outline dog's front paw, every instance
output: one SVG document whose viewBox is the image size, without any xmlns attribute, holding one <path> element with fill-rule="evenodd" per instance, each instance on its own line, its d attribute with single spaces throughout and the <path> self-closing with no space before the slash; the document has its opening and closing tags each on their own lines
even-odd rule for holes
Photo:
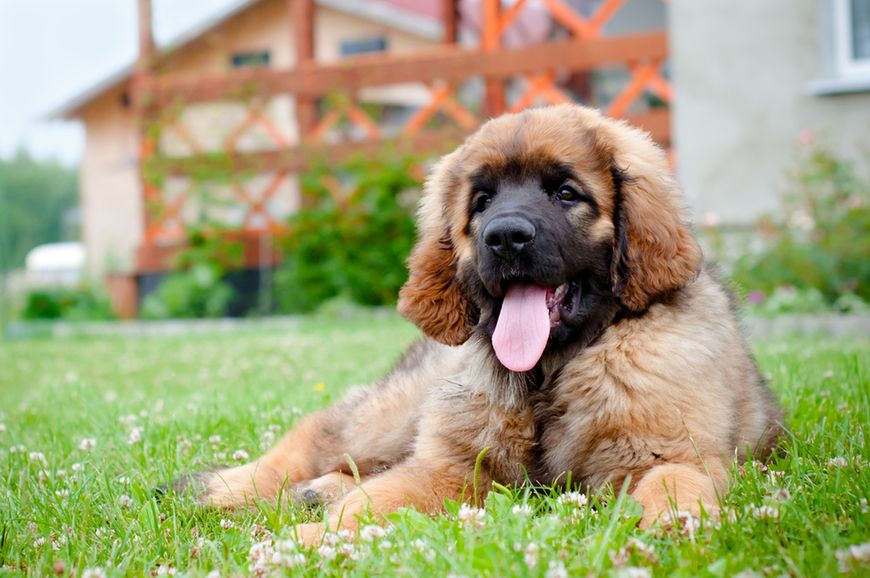
<svg viewBox="0 0 870 578">
<path fill-rule="evenodd" d="M 298 542 L 305 546 L 316 546 L 320 544 L 327 530 L 326 524 L 313 522 L 296 525 L 293 529 L 293 534 Z"/>
</svg>

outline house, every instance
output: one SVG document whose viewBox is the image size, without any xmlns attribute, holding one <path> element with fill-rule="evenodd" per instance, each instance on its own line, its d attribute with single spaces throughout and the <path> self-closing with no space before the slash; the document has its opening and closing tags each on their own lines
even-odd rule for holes
<svg viewBox="0 0 870 578">
<path fill-rule="evenodd" d="M 696 216 L 710 215 L 713 221 L 739 226 L 762 214 L 776 211 L 779 196 L 788 190 L 788 173 L 796 169 L 799 141 L 815 138 L 842 155 L 865 164 L 870 163 L 870 0 L 765 0 L 761 2 L 735 2 L 731 0 L 670 0 L 668 26 L 671 43 L 671 69 L 677 98 L 673 107 L 674 139 L 678 151 L 677 174 Z"/>
<path fill-rule="evenodd" d="M 86 147 L 80 170 L 80 183 L 84 242 L 87 248 L 89 272 L 96 277 L 115 271 L 125 272 L 135 268 L 135 253 L 145 237 L 142 214 L 149 209 L 143 205 L 138 162 L 140 135 L 131 95 L 134 67 L 132 63 L 63 105 L 53 116 L 82 122 L 86 129 Z M 292 20 L 287 0 L 245 0 L 163 49 L 159 64 L 160 70 L 177 74 L 220 74 L 232 69 L 261 66 L 290 69 L 295 63 Z M 436 45 L 440 40 L 441 26 L 429 15 L 407 9 L 397 0 L 397 6 L 344 0 L 318 0 L 314 16 L 314 57 L 323 62 L 335 61 L 343 56 L 375 51 L 402 53 Z M 161 145 L 169 154 L 184 155 L 195 149 L 209 150 L 217 146 L 245 121 L 246 107 L 234 103 L 204 104 L 186 108 L 184 118 L 161 136 Z M 240 150 L 254 150 L 270 144 L 273 131 L 287 145 L 298 140 L 291 97 L 272 99 L 263 115 L 266 120 L 236 136 Z M 288 176 L 270 196 L 267 208 L 269 219 L 280 220 L 299 208 L 300 196 L 297 178 Z M 192 202 L 184 206 L 187 213 L 165 228 L 180 232 L 185 218 L 195 218 L 197 211 L 231 212 L 223 215 L 209 214 L 231 226 L 240 224 L 243 214 L 235 207 L 227 207 L 217 203 L 211 208 Z M 410 86 L 370 93 L 369 97 L 400 104 L 417 104 L 420 98 Z M 186 185 L 177 178 L 167 183 L 167 196 L 180 195 Z"/>
<path fill-rule="evenodd" d="M 556 75 L 538 93 L 560 100 L 577 99 L 603 107 L 619 99 L 619 90 L 669 99 L 672 86 L 677 96 L 670 116 L 658 115 L 662 135 L 676 145 L 676 170 L 694 214 L 725 225 L 744 226 L 762 213 L 775 210 L 797 156 L 798 139 L 818 138 L 843 155 L 866 160 L 870 139 L 870 0 L 776 0 L 736 3 L 729 0 L 526 0 L 518 11 L 512 8 L 518 3 L 494 0 L 455 0 L 461 23 L 460 40 L 486 44 L 486 10 L 502 10 L 501 18 L 520 15 L 500 31 L 499 45 L 513 48 L 548 42 L 572 35 L 589 39 L 666 27 L 671 46 L 665 70 L 635 88 L 622 86 L 638 76 L 631 59 L 662 58 L 654 48 L 625 59 L 631 74 L 598 66 L 593 75 Z M 196 197 L 189 181 L 171 175 L 164 184 L 165 203 L 176 209 L 163 215 L 158 238 L 150 238 L 142 217 L 147 214 L 137 160 L 142 144 L 131 95 L 134 69 L 132 65 L 62 106 L 55 116 L 83 121 L 88 139 L 81 170 L 84 234 L 91 274 L 137 271 L 136 252 L 144 242 L 160 244 L 182 235 L 184 223 L 204 217 L 232 226 L 265 230 L 300 207 L 299 183 L 294 175 L 258 175 L 240 191 L 249 203 L 246 207 Z M 250 68 L 291 69 L 296 65 L 292 0 L 245 0 L 162 51 L 155 66 L 163 73 L 201 77 Z M 435 48 L 443 39 L 447 20 L 441 11 L 451 3 L 420 0 L 316 0 L 314 5 L 313 58 L 320 64 L 375 51 L 400 55 Z M 257 105 L 262 109 L 231 102 L 196 102 L 184 107 L 160 135 L 159 146 L 167 156 L 184 157 L 223 147 L 247 153 L 295 145 L 300 141 L 293 96 L 279 94 Z M 431 87 L 409 82 L 358 89 L 357 99 L 391 109 L 398 126 L 417 110 L 430 106 Z M 540 103 L 540 98 L 525 98 L 544 77 L 526 74 L 525 81 L 502 84 L 515 102 Z M 366 122 L 349 128 L 351 138 L 365 138 Z M 553 62 L 540 62 L 541 67 L 564 67 L 561 54 Z M 239 192 L 212 187 L 209 194 L 230 196 Z M 636 102 L 623 112 L 650 110 Z M 639 124 L 654 131 L 655 117 Z M 478 82 L 476 96 L 483 98 L 483 86 Z"/>
</svg>

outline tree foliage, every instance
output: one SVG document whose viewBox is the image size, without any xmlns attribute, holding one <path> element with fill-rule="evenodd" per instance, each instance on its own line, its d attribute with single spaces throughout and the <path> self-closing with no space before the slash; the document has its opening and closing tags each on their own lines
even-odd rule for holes
<svg viewBox="0 0 870 578">
<path fill-rule="evenodd" d="M 78 205 L 77 171 L 55 162 L 48 162 L 35 159 L 26 151 L 21 148 L 11 159 L 0 159 L 0 273 L 23 266 L 26 253 L 34 247 L 43 243 L 63 241 L 78 237 L 78 230 L 70 231 L 64 222 L 65 216 Z"/>
</svg>

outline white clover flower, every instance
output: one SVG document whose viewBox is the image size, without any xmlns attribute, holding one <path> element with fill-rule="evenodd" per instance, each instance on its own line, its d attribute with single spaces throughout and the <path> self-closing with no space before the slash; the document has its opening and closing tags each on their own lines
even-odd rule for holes
<svg viewBox="0 0 870 578">
<path fill-rule="evenodd" d="M 841 456 L 830 458 L 827 462 L 827 467 L 833 467 L 844 468 L 848 466 L 848 462 L 845 458 Z"/>
<path fill-rule="evenodd" d="M 211 435 L 208 439 L 209 443 L 212 445 L 218 445 L 221 443 L 222 439 L 220 435 Z"/>
<path fill-rule="evenodd" d="M 249 454 L 245 450 L 241 449 L 234 451 L 233 456 L 232 456 L 234 460 L 239 461 L 243 461 L 248 459 L 249 458 Z"/>
<path fill-rule="evenodd" d="M 106 573 L 102 568 L 96 567 L 98 568 L 86 569 L 82 572 L 81 578 L 106 578 Z"/>
<path fill-rule="evenodd" d="M 37 461 L 43 464 L 43 465 L 48 464 L 45 455 L 41 452 L 29 452 L 29 459 L 32 461 Z"/>
<path fill-rule="evenodd" d="M 562 561 L 554 561 L 556 560 L 550 562 L 548 569 L 545 574 L 545 578 L 568 578 L 568 573 Z"/>
<path fill-rule="evenodd" d="M 47 471 L 43 469 L 40 469 L 37 474 L 39 482 L 43 483 L 47 481 L 47 480 L 50 476 L 50 472 Z"/>
<path fill-rule="evenodd" d="M 117 480 L 118 483 L 124 485 L 129 485 L 131 482 L 131 478 L 126 476 L 120 476 Z"/>
<path fill-rule="evenodd" d="M 324 546 L 334 547 L 341 543 L 342 539 L 337 533 L 331 532 L 326 532 L 323 536 L 322 541 Z"/>
<path fill-rule="evenodd" d="M 228 519 L 222 519 L 221 518 L 220 523 L 221 528 L 226 529 L 230 529 L 234 527 L 234 523 L 232 520 Z"/>
<path fill-rule="evenodd" d="M 132 507 L 134 503 L 131 497 L 122 494 L 119 498 L 118 502 L 121 507 L 126 509 Z"/>
<path fill-rule="evenodd" d="M 532 507 L 528 504 L 518 504 L 513 506 L 511 511 L 515 515 L 523 517 L 528 517 L 532 515 Z"/>
<path fill-rule="evenodd" d="M 6 424 L 2 423 L 0 423 L 0 433 L 3 433 L 7 431 L 7 427 Z"/>
<path fill-rule="evenodd" d="M 63 469 L 60 469 L 56 470 L 55 475 L 58 479 L 65 479 L 66 475 L 66 471 Z"/>
<path fill-rule="evenodd" d="M 33 545 L 34 549 L 38 549 L 42 547 L 46 542 L 46 540 L 44 537 L 40 537 L 35 540 L 34 539 Z"/>
<path fill-rule="evenodd" d="M 59 489 L 55 491 L 55 494 L 59 497 L 63 498 L 68 497 L 69 493 L 69 489 Z"/>
<path fill-rule="evenodd" d="M 779 511 L 777 507 L 766 505 L 759 506 L 751 505 L 746 509 L 752 516 L 761 519 L 777 519 L 779 516 Z"/>
<path fill-rule="evenodd" d="M 631 567 L 626 567 L 620 570 L 618 574 L 619 578 L 651 578 L 652 575 L 650 570 L 646 568 L 630 566 Z"/>
<path fill-rule="evenodd" d="M 689 536 L 694 534 L 700 527 L 700 520 L 689 511 L 679 510 L 674 513 L 669 512 L 662 516 L 660 520 L 662 528 L 666 531 L 673 531 L 678 530 L 679 534 L 683 536 Z"/>
<path fill-rule="evenodd" d="M 93 438 L 83 438 L 79 445 L 79 449 L 85 451 L 89 451 L 93 449 L 96 445 L 96 440 Z"/>
<path fill-rule="evenodd" d="M 383 527 L 375 525 L 367 525 L 360 529 L 360 538 L 364 541 L 368 542 L 372 542 L 377 539 L 382 538 L 387 535 L 387 531 Z"/>
<path fill-rule="evenodd" d="M 133 445 L 141 441 L 143 432 L 143 428 L 138 426 L 131 429 L 127 442 L 129 445 Z"/>
<path fill-rule="evenodd" d="M 844 573 L 849 572 L 856 566 L 870 563 L 870 542 L 866 542 L 858 545 L 852 545 L 845 549 L 837 550 L 835 553 L 838 563 L 839 570 Z"/>
<path fill-rule="evenodd" d="M 457 518 L 465 527 L 479 530 L 483 528 L 486 522 L 485 515 L 485 511 L 483 508 L 479 508 L 463 503 L 460 507 Z"/>
<path fill-rule="evenodd" d="M 536 566 L 538 561 L 539 547 L 536 543 L 531 542 L 524 548 L 524 561 L 529 569 L 534 569 Z"/>
<path fill-rule="evenodd" d="M 317 550 L 318 553 L 322 559 L 327 560 L 332 560 L 337 556 L 337 552 L 334 546 L 331 546 L 326 544 L 322 544 Z"/>
<path fill-rule="evenodd" d="M 588 503 L 588 498 L 584 493 L 573 491 L 571 492 L 563 493 L 557 498 L 557 502 L 561 504 L 570 504 L 580 508 L 585 507 Z"/>
<path fill-rule="evenodd" d="M 71 466 L 71 470 L 74 472 L 79 472 L 83 471 L 84 467 L 81 463 L 73 463 Z"/>
</svg>

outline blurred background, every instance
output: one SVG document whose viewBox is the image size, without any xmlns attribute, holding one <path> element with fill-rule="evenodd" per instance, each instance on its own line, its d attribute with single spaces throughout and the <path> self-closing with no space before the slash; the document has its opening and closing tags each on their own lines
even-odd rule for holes
<svg viewBox="0 0 870 578">
<path fill-rule="evenodd" d="M 770 0 L 760 2 L 669 0 L 142 0 L 0 1 L 0 266 L 3 326 L 39 319 L 88 320 L 266 316 L 310 312 L 337 302 L 368 306 L 391 305 L 406 277 L 404 261 L 414 240 L 413 213 L 427 167 L 490 116 L 564 101 L 583 103 L 644 128 L 667 150 L 709 258 L 718 261 L 753 314 L 866 311 L 870 295 L 870 0 Z"/>
</svg>

